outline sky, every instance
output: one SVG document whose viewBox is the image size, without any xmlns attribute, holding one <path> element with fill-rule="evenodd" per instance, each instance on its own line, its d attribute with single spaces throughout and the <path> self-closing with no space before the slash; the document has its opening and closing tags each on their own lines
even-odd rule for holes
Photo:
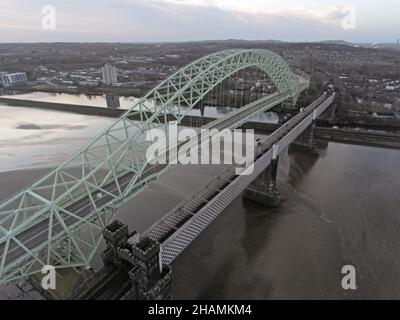
<svg viewBox="0 0 400 320">
<path fill-rule="evenodd" d="M 400 37 L 400 0 L 324 0 L 304 1 L 282 0 L 63 0 L 0 0 L 0 42 L 160 42 L 235 39 L 258 40 L 278 40 L 299 42 L 306 41 L 335 40 L 344 40 L 352 42 L 396 42 Z"/>
</svg>

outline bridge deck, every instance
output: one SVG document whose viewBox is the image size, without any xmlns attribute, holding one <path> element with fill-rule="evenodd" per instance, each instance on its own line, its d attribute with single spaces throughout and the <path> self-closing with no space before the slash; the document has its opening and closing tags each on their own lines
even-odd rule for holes
<svg viewBox="0 0 400 320">
<path fill-rule="evenodd" d="M 165 264 L 170 264 L 203 230 L 264 171 L 276 157 L 290 145 L 312 122 L 314 118 L 318 116 L 330 106 L 334 99 L 334 94 L 328 98 L 325 94 L 315 101 L 302 112 L 297 115 L 262 141 L 258 147 L 256 160 L 253 173 L 249 175 L 237 176 L 236 171 L 234 167 L 229 168 L 219 175 L 208 185 L 187 201 L 181 206 L 167 214 L 164 218 L 151 227 L 145 234 L 162 244 L 162 259 Z"/>
<path fill-rule="evenodd" d="M 86 219 L 92 215 L 92 198 L 95 203 L 97 208 L 101 208 L 109 203 L 113 199 L 112 195 L 117 195 L 120 191 L 123 193 L 130 183 L 134 174 L 130 172 L 119 177 L 118 182 L 112 181 L 102 188 L 110 194 L 104 194 L 99 198 L 97 192 L 91 194 L 91 197 L 87 196 L 66 207 L 65 210 L 73 214 L 64 219 L 65 226 L 61 225 L 58 220 L 54 220 L 52 228 L 53 240 L 65 235 L 65 227 L 70 228 L 79 223 L 81 219 Z M 23 247 L 15 241 L 11 242 L 8 248 L 5 265 L 9 265 L 18 260 L 22 260 L 30 257 L 30 252 L 34 250 L 39 251 L 45 249 L 48 241 L 49 224 L 49 220 L 43 220 L 19 232 L 16 237 Z M 291 96 L 286 92 L 278 92 L 256 102 L 242 108 L 221 119 L 218 119 L 207 126 L 208 128 L 221 130 L 231 128 L 237 128 L 245 122 L 254 114 L 270 108 L 284 101 Z M 161 173 L 168 170 L 170 166 L 164 165 L 148 165 L 145 169 L 135 187 L 131 192 L 132 195 L 141 189 L 148 183 L 148 179 Z M 6 242 L 0 243 L 0 252 L 4 252 Z M 184 143 L 178 146 L 178 150 L 188 145 Z"/>
</svg>

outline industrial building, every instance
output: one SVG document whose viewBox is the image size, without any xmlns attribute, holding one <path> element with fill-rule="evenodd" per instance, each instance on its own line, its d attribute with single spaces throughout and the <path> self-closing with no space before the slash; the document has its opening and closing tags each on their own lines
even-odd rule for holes
<svg viewBox="0 0 400 320">
<path fill-rule="evenodd" d="M 109 85 L 113 85 L 117 84 L 117 72 L 115 67 L 109 64 L 105 64 L 105 66 L 101 68 L 101 70 L 103 82 Z"/>
<path fill-rule="evenodd" d="M 17 73 L 0 73 L 0 84 L 6 87 L 6 86 L 10 86 L 16 83 L 27 81 L 27 74 L 24 72 L 21 72 Z"/>
</svg>

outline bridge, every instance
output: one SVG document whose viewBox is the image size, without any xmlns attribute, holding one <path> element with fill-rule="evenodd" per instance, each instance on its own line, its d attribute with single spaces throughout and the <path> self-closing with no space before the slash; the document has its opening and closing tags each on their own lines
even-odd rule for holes
<svg viewBox="0 0 400 320">
<path fill-rule="evenodd" d="M 183 206 L 167 214 L 142 235 L 128 234 L 125 226 L 112 223 L 119 207 L 144 189 L 151 182 L 170 171 L 175 165 L 152 165 L 146 161 L 146 151 L 150 144 L 145 138 L 148 130 L 160 128 L 167 130 L 168 124 L 173 121 L 179 124 L 192 109 L 204 107 L 204 99 L 219 92 L 219 97 L 224 100 L 227 83 L 231 78 L 240 79 L 244 83 L 247 74 L 251 89 L 255 87 L 254 71 L 271 80 L 275 92 L 257 94 L 245 104 L 241 94 L 242 105 L 238 105 L 235 97 L 235 110 L 199 129 L 236 129 L 246 122 L 256 113 L 268 110 L 284 102 L 295 105 L 299 96 L 309 85 L 308 81 L 294 74 L 284 60 L 276 54 L 266 50 L 229 50 L 212 54 L 197 60 L 178 71 L 151 90 L 116 121 L 67 161 L 41 179 L 14 196 L 0 204 L 0 281 L 5 282 L 37 274 L 48 264 L 57 268 L 90 267 L 90 263 L 104 237 L 109 247 L 103 258 L 106 263 L 120 259 L 132 260 L 132 252 L 126 252 L 127 243 L 138 245 L 142 251 L 135 251 L 140 257 L 145 256 L 148 248 L 152 253 L 158 252 L 160 270 L 172 262 L 229 203 L 247 189 L 253 197 L 265 196 L 274 202 L 278 193 L 276 189 L 276 170 L 279 154 L 300 137 L 304 145 L 310 142 L 316 119 L 330 106 L 336 96 L 326 93 L 257 145 L 255 171 L 249 176 L 238 176 L 233 168 L 229 168 L 211 182 L 208 186 L 186 201 Z M 250 186 L 265 170 L 266 190 Z M 174 151 L 167 150 L 176 153 L 187 144 L 181 143 Z"/>
<path fill-rule="evenodd" d="M 263 205 L 276 206 L 280 199 L 276 183 L 279 155 L 295 141 L 301 146 L 308 148 L 312 147 L 311 140 L 316 118 L 331 105 L 335 98 L 335 93 L 329 96 L 325 93 L 310 105 L 273 133 L 259 142 L 255 151 L 256 159 L 253 173 L 249 175 L 237 175 L 235 166 L 230 166 L 217 175 L 205 186 L 194 193 L 141 234 L 135 232 L 129 233 L 128 226 L 120 222 L 116 221 L 105 229 L 104 237 L 108 246 L 102 257 L 105 267 L 88 280 L 82 283 L 69 298 L 74 299 L 92 300 L 127 299 L 170 299 L 171 264 L 238 196 L 244 192 L 245 196 Z M 145 286 L 137 285 L 146 282 Z"/>
</svg>

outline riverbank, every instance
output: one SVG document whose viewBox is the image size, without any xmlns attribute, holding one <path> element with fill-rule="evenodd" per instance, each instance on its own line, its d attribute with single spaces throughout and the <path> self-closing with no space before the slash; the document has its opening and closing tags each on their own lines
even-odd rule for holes
<svg viewBox="0 0 400 320">
<path fill-rule="evenodd" d="M 68 112 L 77 114 L 90 115 L 109 117 L 119 117 L 127 110 L 102 107 L 83 105 L 74 104 L 58 103 L 42 101 L 25 100 L 21 99 L 8 98 L 0 97 L 0 104 L 4 104 L 10 106 L 32 108 Z"/>
<path fill-rule="evenodd" d="M 77 94 L 100 95 L 108 94 L 126 97 L 132 97 L 130 96 L 140 97 L 144 95 L 150 88 L 135 88 L 113 87 L 80 87 L 62 86 L 43 84 L 36 84 L 34 85 L 21 85 L 8 89 L 19 91 L 26 93 L 38 92 L 59 93 Z"/>
</svg>

